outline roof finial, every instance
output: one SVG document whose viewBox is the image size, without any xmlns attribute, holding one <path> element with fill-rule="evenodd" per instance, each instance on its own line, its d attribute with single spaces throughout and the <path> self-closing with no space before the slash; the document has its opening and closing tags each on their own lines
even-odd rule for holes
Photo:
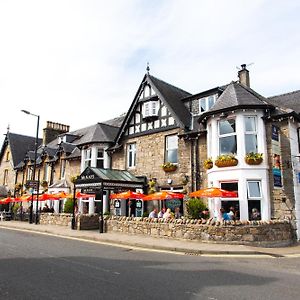
<svg viewBox="0 0 300 300">
<path fill-rule="evenodd" d="M 150 70 L 149 63 L 150 62 L 147 62 L 147 68 L 146 69 L 148 75 Z"/>
<path fill-rule="evenodd" d="M 10 127 L 9 123 L 7 127 L 7 132 L 9 132 L 10 128 Z"/>
</svg>

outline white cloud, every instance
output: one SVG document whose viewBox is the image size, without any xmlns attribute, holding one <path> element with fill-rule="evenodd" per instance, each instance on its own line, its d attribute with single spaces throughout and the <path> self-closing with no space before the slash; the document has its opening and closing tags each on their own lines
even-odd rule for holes
<svg viewBox="0 0 300 300">
<path fill-rule="evenodd" d="M 191 1 L 172 0 L 160 1 L 69 1 L 12 0 L 0 2 L 0 95 L 2 106 L 0 122 L 0 130 L 5 134 L 7 123 L 11 125 L 12 132 L 34 135 L 36 123 L 34 119 L 21 113 L 22 108 L 41 115 L 41 127 L 49 120 L 71 125 L 71 131 L 116 116 L 128 109 L 144 74 L 147 61 L 150 62 L 151 74 L 194 93 L 238 79 L 236 67 L 243 63 L 255 62 L 249 67 L 252 87 L 262 94 L 267 96 L 299 89 L 299 67 L 300 40 L 298 30 L 300 23 L 297 13 L 300 8 L 299 1 Z"/>
</svg>

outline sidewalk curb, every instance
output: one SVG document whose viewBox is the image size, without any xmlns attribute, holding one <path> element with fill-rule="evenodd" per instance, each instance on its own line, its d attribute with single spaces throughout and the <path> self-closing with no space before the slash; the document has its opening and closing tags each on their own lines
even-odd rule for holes
<svg viewBox="0 0 300 300">
<path fill-rule="evenodd" d="M 77 239 L 84 241 L 91 241 L 96 242 L 100 244 L 107 244 L 117 246 L 133 247 L 148 250 L 164 251 L 178 253 L 186 255 L 196 255 L 229 256 L 233 255 L 242 256 L 269 256 L 275 258 L 279 258 L 288 257 L 288 255 L 278 254 L 264 251 L 252 250 L 243 250 L 245 251 L 233 250 L 230 251 L 226 250 L 203 250 L 193 249 L 181 247 L 163 246 L 153 245 L 152 244 L 150 248 L 147 244 L 132 242 L 120 241 L 115 241 L 110 239 L 102 238 L 91 237 L 82 235 L 74 235 L 70 230 L 70 234 L 66 234 L 58 233 L 53 230 L 38 228 L 29 228 L 9 225 L 4 225 L 0 223 L 0 228 L 4 228 L 8 229 L 31 232 L 39 234 L 48 234 L 62 238 Z"/>
</svg>

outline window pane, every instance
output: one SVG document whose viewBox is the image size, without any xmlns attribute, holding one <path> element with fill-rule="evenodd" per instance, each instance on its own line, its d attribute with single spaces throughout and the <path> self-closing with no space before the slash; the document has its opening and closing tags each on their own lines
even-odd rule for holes
<svg viewBox="0 0 300 300">
<path fill-rule="evenodd" d="M 256 126 L 255 117 L 245 117 L 245 131 L 250 132 L 248 131 L 252 132 L 256 132 Z"/>
<path fill-rule="evenodd" d="M 177 149 L 178 147 L 178 137 L 175 135 L 171 136 L 168 136 L 167 139 L 167 149 Z"/>
<path fill-rule="evenodd" d="M 166 162 L 177 163 L 177 149 L 172 149 L 174 150 L 168 150 Z"/>
<path fill-rule="evenodd" d="M 232 191 L 237 193 L 237 198 L 238 196 L 238 182 L 221 182 L 221 188 L 228 191 Z"/>
<path fill-rule="evenodd" d="M 235 124 L 235 120 L 233 119 L 229 119 L 231 120 L 225 120 L 219 121 L 219 133 L 220 135 L 234 133 L 236 132 Z"/>
<path fill-rule="evenodd" d="M 220 138 L 219 140 L 220 144 L 219 147 L 219 151 L 220 155 L 225 154 L 236 154 L 237 150 L 236 136 L 234 135 L 235 136 L 231 136 Z"/>
<path fill-rule="evenodd" d="M 249 194 L 248 197 L 251 198 L 260 198 L 261 196 L 260 186 L 260 182 L 258 181 L 248 181 L 248 190 Z"/>
<path fill-rule="evenodd" d="M 246 153 L 252 152 L 256 153 L 257 151 L 257 138 L 256 134 L 246 134 L 245 137 L 245 143 Z"/>
<path fill-rule="evenodd" d="M 209 109 L 214 105 L 215 101 L 215 97 L 213 96 L 209 96 L 208 99 L 208 109 Z"/>
<path fill-rule="evenodd" d="M 200 98 L 200 112 L 203 112 L 207 110 L 206 105 L 206 98 L 202 98 L 201 100 Z"/>
</svg>

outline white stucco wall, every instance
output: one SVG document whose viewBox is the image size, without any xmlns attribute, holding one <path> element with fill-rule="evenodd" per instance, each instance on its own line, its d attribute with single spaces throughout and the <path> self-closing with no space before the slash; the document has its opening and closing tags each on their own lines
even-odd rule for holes
<svg viewBox="0 0 300 300">
<path fill-rule="evenodd" d="M 261 111 L 249 110 L 245 111 L 235 112 L 228 116 L 227 119 L 234 117 L 236 121 L 237 151 L 236 157 L 240 163 L 235 167 L 229 167 L 219 168 L 215 166 L 211 169 L 207 171 L 208 181 L 208 186 L 220 187 L 221 182 L 238 182 L 238 189 L 240 208 L 240 220 L 248 220 L 247 180 L 261 181 L 261 214 L 262 220 L 266 220 L 270 219 L 271 214 L 269 185 L 269 180 L 267 158 L 266 132 L 264 123 L 262 119 L 263 114 Z M 244 116 L 257 116 L 257 138 L 258 152 L 263 154 L 264 160 L 262 164 L 256 166 L 247 164 L 244 160 L 246 154 L 245 147 L 245 137 Z M 208 144 L 208 156 L 215 160 L 219 154 L 218 124 L 219 118 L 211 118 L 207 125 L 208 130 L 207 134 Z M 218 211 L 221 206 L 221 199 L 210 200 L 210 207 Z"/>
</svg>

